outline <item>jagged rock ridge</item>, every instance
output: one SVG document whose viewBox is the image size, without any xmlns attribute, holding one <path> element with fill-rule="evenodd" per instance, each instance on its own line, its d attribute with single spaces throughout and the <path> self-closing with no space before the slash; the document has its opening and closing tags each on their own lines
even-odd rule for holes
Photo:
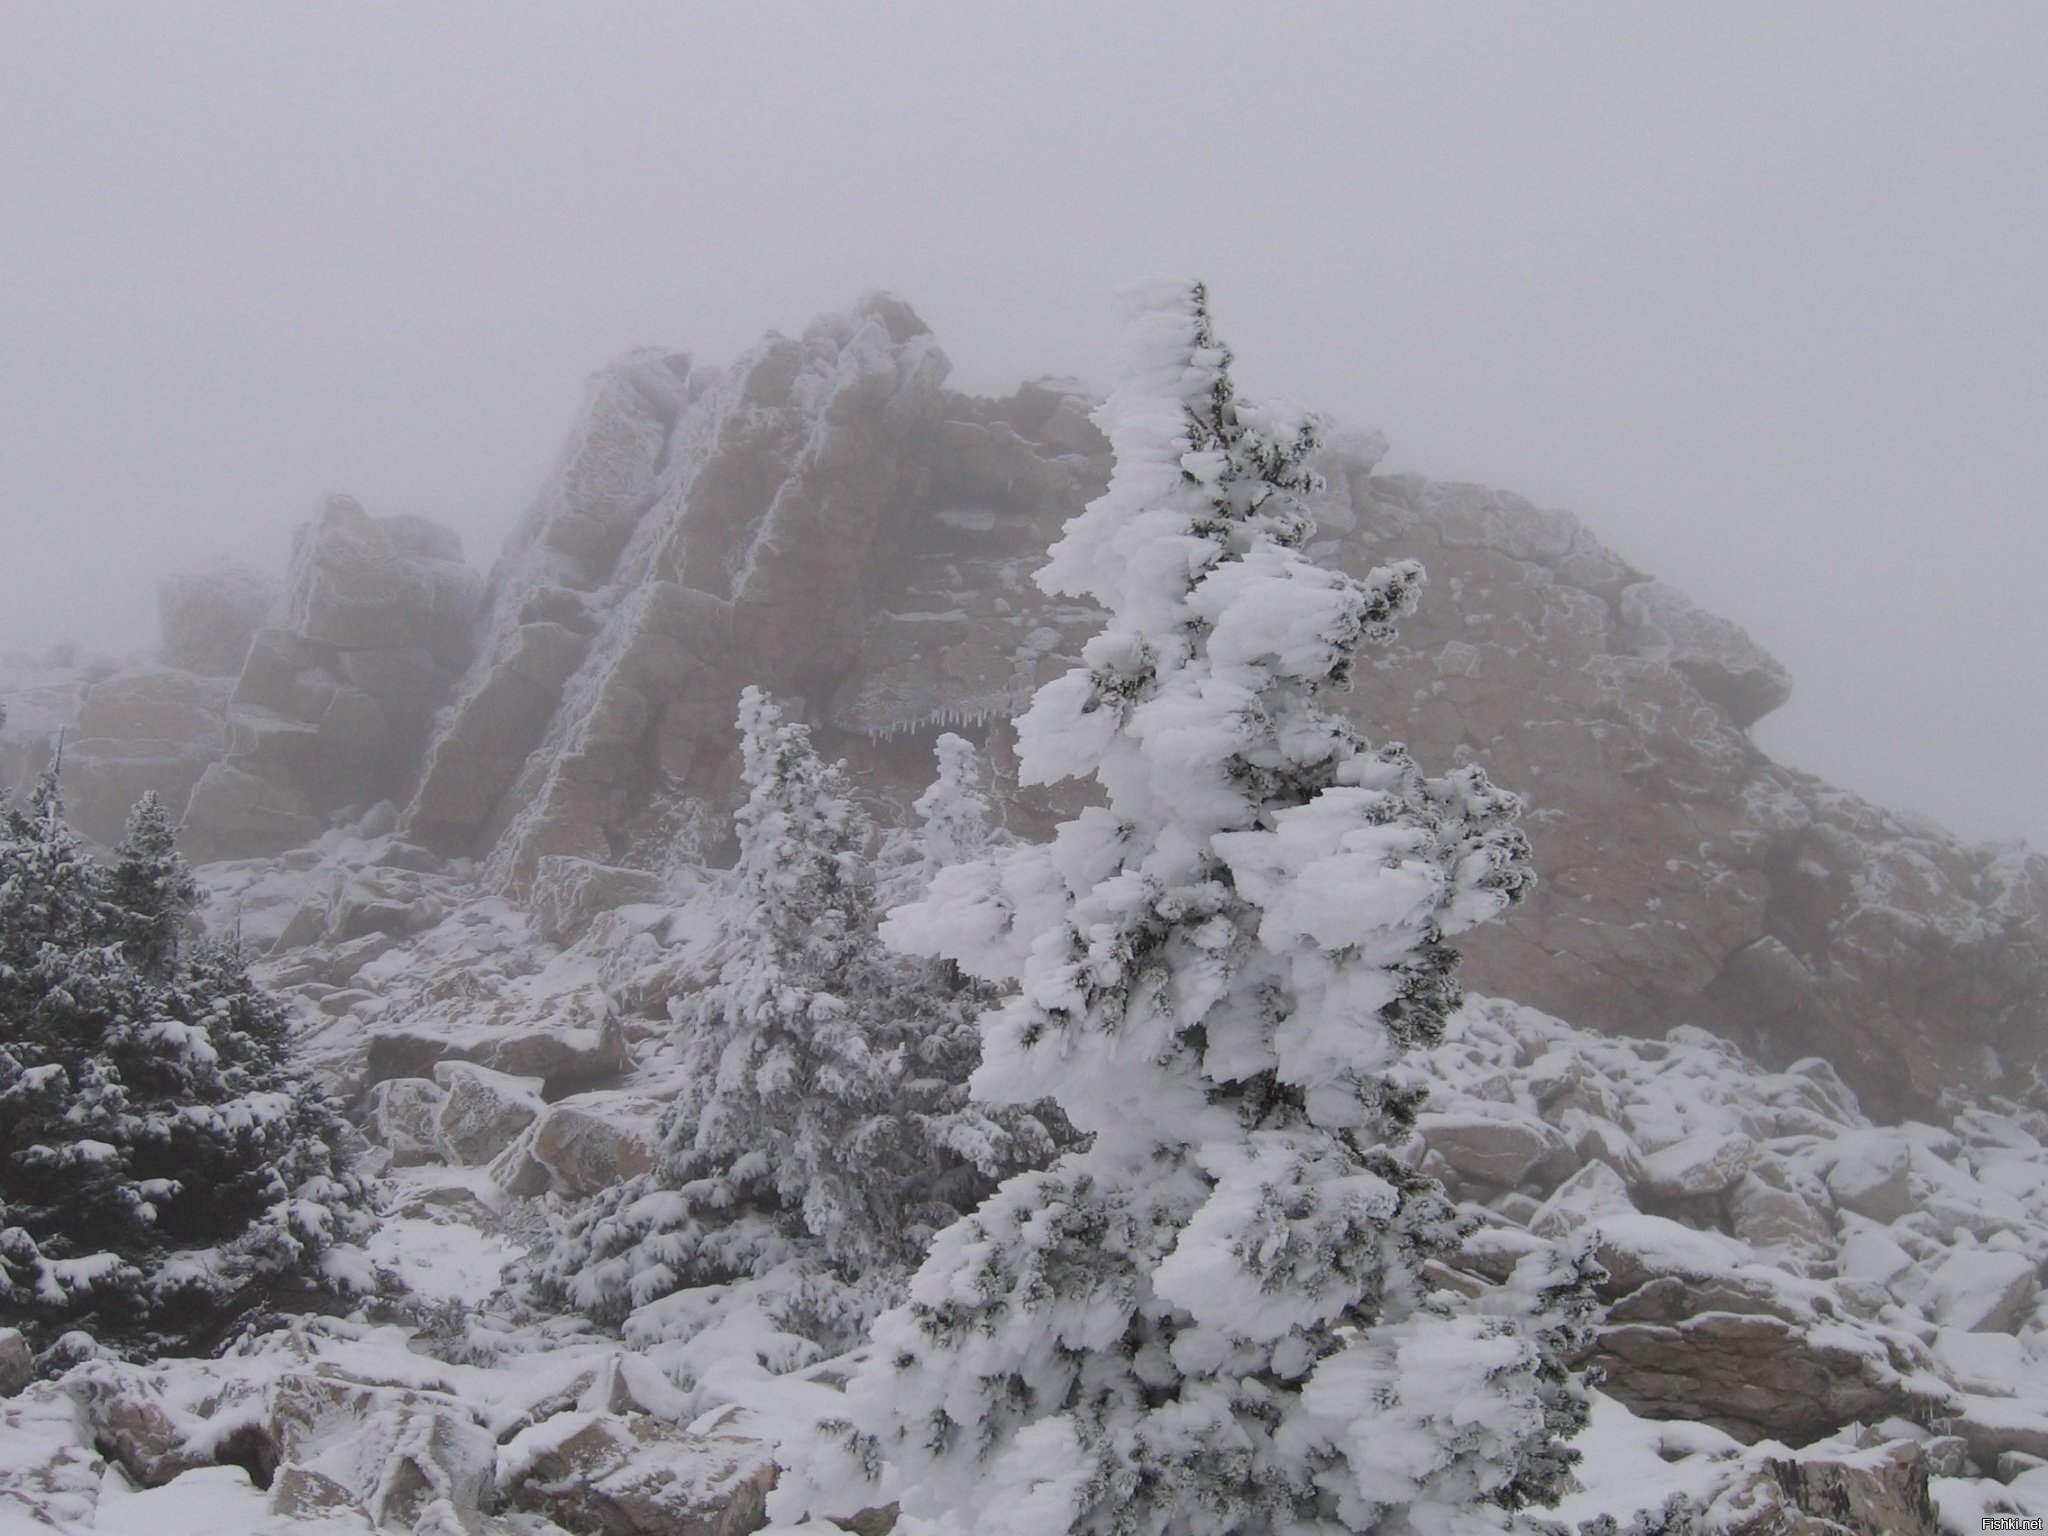
<svg viewBox="0 0 2048 1536">
<path fill-rule="evenodd" d="M 906 304 L 877 295 L 715 370 L 678 355 L 637 352 L 598 374 L 563 456 L 479 595 L 444 534 L 337 501 L 302 538 L 288 584 L 231 687 L 184 669 L 55 668 L 19 683 L 0 767 L 17 779 L 39 763 L 53 726 L 75 722 L 65 773 L 83 821 L 102 836 L 141 786 L 190 797 L 185 835 L 202 857 L 273 855 L 389 798 L 411 840 L 443 858 L 472 858 L 493 888 L 529 896 L 544 867 L 663 869 L 717 858 L 728 825 L 734 699 L 752 681 L 789 698 L 882 801 L 901 807 L 924 781 L 935 731 L 963 726 L 1006 760 L 1006 716 L 1047 675 L 1070 664 L 1098 615 L 1040 595 L 1028 575 L 1060 523 L 1102 486 L 1108 457 L 1077 386 L 1044 381 L 994 401 L 947 390 L 945 356 Z M 1582 1023 L 1625 1032 L 1699 1023 L 1778 1061 L 1824 1053 L 1882 1118 L 1956 1092 L 2026 1090 L 2041 1056 L 2048 993 L 2048 864 L 2022 848 L 1975 848 L 1767 760 L 1745 730 L 1788 695 L 1785 671 L 1738 629 L 1628 565 L 1570 517 L 1485 488 L 1375 473 L 1380 441 L 1352 435 L 1326 453 L 1318 554 L 1353 569 L 1414 555 L 1431 571 L 1422 610 L 1357 682 L 1348 704 L 1370 736 L 1400 735 L 1430 764 L 1472 758 L 1528 797 L 1541 886 L 1534 899 L 1471 947 L 1469 980 Z M 185 583 L 167 609 L 167 659 L 218 668 L 252 609 L 248 582 Z M 1049 797 L 1012 797 L 1008 814 L 1029 833 L 1059 809 Z"/>
</svg>

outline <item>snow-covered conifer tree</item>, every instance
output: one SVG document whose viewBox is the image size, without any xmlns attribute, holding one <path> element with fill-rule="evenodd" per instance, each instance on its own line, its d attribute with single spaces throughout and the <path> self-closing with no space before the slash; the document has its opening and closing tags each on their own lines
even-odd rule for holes
<svg viewBox="0 0 2048 1536">
<path fill-rule="evenodd" d="M 987 758 L 973 743 L 953 733 L 942 733 L 933 744 L 937 770 L 935 778 L 912 804 L 912 823 L 884 835 L 877 885 L 879 907 L 884 910 L 921 898 L 939 871 L 985 854 L 1000 834 L 997 806 L 987 785 L 991 772 Z"/>
<path fill-rule="evenodd" d="M 42 1343 L 80 1327 L 107 1345 L 143 1352 L 204 1349 L 281 1283 L 319 1280 L 323 1262 L 366 1228 L 361 1187 L 339 1160 L 344 1127 L 333 1104 L 287 1066 L 282 1006 L 255 986 L 231 950 L 178 942 L 195 890 L 159 806 L 138 806 L 112 869 L 96 864 L 66 822 L 54 772 L 43 776 L 28 806 L 0 818 L 0 1318 Z"/>
<path fill-rule="evenodd" d="M 912 806 L 919 820 L 921 849 L 928 876 L 983 853 L 995 832 L 995 808 L 983 784 L 987 769 L 982 755 L 969 740 L 949 733 L 938 736 L 935 746 L 938 776 Z"/>
<path fill-rule="evenodd" d="M 174 828 L 156 793 L 148 792 L 131 810 L 121 842 L 116 847 L 108 894 L 128 933 L 127 943 L 130 958 L 147 972 L 160 973 L 176 960 L 186 918 L 198 896 L 198 888 L 182 858 L 176 853 Z"/>
<path fill-rule="evenodd" d="M 786 1270 L 784 1325 L 817 1341 L 845 1344 L 900 1283 L 933 1232 L 973 1204 L 998 1175 L 1048 1146 L 1030 1116 L 992 1116 L 965 1103 L 964 1079 L 972 1062 L 948 1063 L 943 1032 L 973 1044 L 935 968 L 907 965 L 874 939 L 873 829 L 839 767 L 819 758 L 806 727 L 787 721 L 759 688 L 743 693 L 739 718 L 747 802 L 737 814 L 740 852 L 723 918 L 723 962 L 715 984 L 672 1005 L 685 1088 L 665 1120 L 659 1164 L 580 1213 L 542 1271 L 543 1288 L 610 1319 L 671 1293 Z"/>
<path fill-rule="evenodd" d="M 1012 1177 L 971 1216 L 940 1234 L 904 1305 L 879 1319 L 832 1452 L 784 1480 L 778 1515 L 840 1514 L 896 1498 L 905 1533 L 1000 1532 L 1012 1536 L 1473 1531 L 1557 1490 L 1584 1407 L 1558 1356 L 1582 1325 L 1578 1269 L 1534 1260 L 1477 1301 L 1430 1287 L 1423 1267 L 1461 1234 L 1442 1189 L 1393 1155 L 1422 1097 L 1402 1074 L 1402 1052 L 1435 1039 L 1457 996 L 1447 938 L 1504 910 L 1530 882 L 1515 802 L 1471 766 L 1427 778 L 1400 746 L 1371 747 L 1315 700 L 1415 602 L 1423 572 L 1403 561 L 1356 580 L 1306 557 L 1313 420 L 1237 396 L 1198 285 L 1142 292 L 1116 390 L 1099 414 L 1117 455 L 1110 489 L 1069 525 L 1038 580 L 1049 592 L 1095 598 L 1110 614 L 1076 669 L 1042 687 L 1018 726 L 1024 782 L 1092 777 L 1105 795 L 1043 846 L 1015 847 L 940 872 L 927 899 L 892 913 L 884 937 L 1014 991 L 987 1014 L 975 1096 L 1001 1106 L 1051 1097 L 1091 1142 L 1043 1170 Z"/>
</svg>

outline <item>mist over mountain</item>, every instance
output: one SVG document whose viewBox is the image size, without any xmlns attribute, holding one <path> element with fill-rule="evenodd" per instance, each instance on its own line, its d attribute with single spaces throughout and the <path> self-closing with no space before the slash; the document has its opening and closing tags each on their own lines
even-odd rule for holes
<svg viewBox="0 0 2048 1536">
<path fill-rule="evenodd" d="M 1214 0 L 1032 5 L 255 7 L 191 1 L 0 11 L 0 1533 L 424 1536 L 1944 1536 L 2048 1521 L 2048 824 L 2028 769 L 2048 752 L 2041 673 L 2048 380 L 2048 13 L 2035 6 L 1230 6 Z"/>
<path fill-rule="evenodd" d="M 6 660 L 0 770 L 19 793 L 56 760 L 70 816 L 103 841 L 145 790 L 172 806 L 204 890 L 201 921 L 262 957 L 256 974 L 294 1010 L 296 1057 L 348 1105 L 392 1200 L 364 1252 L 400 1298 L 378 1317 L 299 1326 L 244 1361 L 94 1368 L 22 1396 L 0 1484 L 49 1518 L 88 1519 L 93 1498 L 59 1478 L 73 1411 L 136 1484 L 198 1499 L 197 1466 L 256 1466 L 249 1517 L 304 1519 L 314 1497 L 366 1519 L 426 1517 L 362 1480 L 426 1412 L 446 1442 L 416 1462 L 473 1522 L 531 1510 L 574 1530 L 720 1510 L 750 1529 L 792 1415 L 833 1415 L 839 1379 L 806 1343 L 771 1269 L 722 1312 L 688 1289 L 628 1312 L 621 1340 L 522 1311 L 500 1288 L 548 1229 L 666 1167 L 675 1095 L 704 1076 L 677 1053 L 678 1007 L 728 977 L 736 806 L 752 791 L 733 722 L 744 688 L 767 688 L 899 846 L 950 738 L 1002 840 L 1043 844 L 1088 801 L 1074 784 L 1021 785 L 1015 716 L 1081 661 L 1105 611 L 1034 582 L 1049 543 L 1109 484 L 1114 458 L 1085 385 L 1046 378 L 992 396 L 955 390 L 941 342 L 905 300 L 878 292 L 716 365 L 663 349 L 633 350 L 594 376 L 553 470 L 486 572 L 446 527 L 334 494 L 297 533 L 284 570 L 226 567 L 165 577 L 155 652 L 127 659 L 67 646 Z M 1626 1517 L 1683 1496 L 1705 1530 L 1742 1530 L 1736 1511 L 1854 1509 L 1853 1529 L 1934 1530 L 1931 1511 L 2031 1509 L 2048 1408 L 2034 1384 L 2044 1326 L 2041 1085 L 2048 864 L 2020 844 L 1975 845 L 1773 762 L 1750 733 L 1789 697 L 1788 671 L 1738 626 L 1642 571 L 1575 518 L 1505 491 L 1387 472 L 1378 435 L 1340 432 L 1316 452 L 1304 558 L 1361 582 L 1417 559 L 1428 575 L 1415 611 L 1326 698 L 1365 738 L 1515 789 L 1539 882 L 1503 919 L 1461 941 L 1470 1000 L 1417 1068 L 1429 1098 L 1404 1156 L 1479 1224 L 1432 1284 L 1505 1298 L 1529 1254 L 1596 1252 L 1600 1315 L 1578 1357 L 1607 1371 L 1567 1515 Z M 395 1364 L 410 1345 L 474 1373 L 423 1388 Z M 258 1428 L 230 1454 L 202 1429 L 228 1403 Z"/>
</svg>

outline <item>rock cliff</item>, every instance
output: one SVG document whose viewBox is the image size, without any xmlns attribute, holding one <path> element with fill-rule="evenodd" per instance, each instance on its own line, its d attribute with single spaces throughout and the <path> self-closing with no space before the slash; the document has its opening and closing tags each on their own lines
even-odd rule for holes
<svg viewBox="0 0 2048 1536">
<path fill-rule="evenodd" d="M 143 787 L 185 804 L 186 844 L 202 859 L 276 855 L 387 801 L 405 839 L 516 899 L 530 899 L 543 868 L 667 870 L 718 859 L 729 823 L 734 699 L 752 681 L 788 698 L 885 807 L 900 809 L 924 783 L 936 732 L 962 728 L 1008 764 L 1007 716 L 1045 676 L 1070 664 L 1097 615 L 1039 593 L 1029 575 L 1060 523 L 1102 487 L 1109 461 L 1079 386 L 1046 380 L 993 400 L 948 390 L 946 357 L 906 304 L 878 295 L 713 370 L 676 354 L 636 352 L 598 374 L 560 461 L 484 583 L 463 566 L 451 536 L 419 519 L 376 518 L 338 497 L 303 534 L 280 592 L 243 572 L 168 582 L 162 659 L 137 668 L 62 656 L 8 664 L 0 772 L 19 782 L 66 729 L 66 780 L 86 828 L 104 839 Z M 1933 1106 L 1944 1092 L 2021 1094 L 2037 1082 L 2048 1002 L 2048 863 L 2020 846 L 1974 847 L 1768 760 L 1746 730 L 1788 696 L 1785 670 L 1737 628 L 1627 564 L 1570 516 L 1501 492 L 1376 471 L 1380 441 L 1351 435 L 1326 451 L 1317 554 L 1352 569 L 1414 555 L 1431 577 L 1421 610 L 1342 701 L 1370 736 L 1404 738 L 1430 765 L 1472 759 L 1527 797 L 1541 883 L 1535 898 L 1471 947 L 1470 983 L 1612 1033 L 1700 1024 L 1775 1063 L 1826 1055 L 1880 1119 Z M 1026 834 L 1049 823 L 1051 798 L 1010 795 L 1005 813 Z"/>
</svg>

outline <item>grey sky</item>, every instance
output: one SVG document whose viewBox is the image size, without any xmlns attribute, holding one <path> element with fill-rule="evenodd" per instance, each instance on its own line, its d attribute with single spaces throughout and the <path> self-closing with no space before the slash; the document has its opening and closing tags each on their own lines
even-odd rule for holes
<svg viewBox="0 0 2048 1536">
<path fill-rule="evenodd" d="M 2048 834 L 2032 770 L 2048 751 L 2041 592 L 2048 587 L 2048 10 L 2036 5 L 1229 5 L 12 5 L 0 11 L 0 647 L 75 635 L 118 648 L 148 642 L 154 575 L 231 554 L 276 565 L 290 528 L 330 489 L 453 522 L 484 564 L 549 465 L 590 370 L 624 346 L 658 341 L 715 361 L 877 284 L 905 293 L 941 335 L 962 386 L 1002 391 L 1032 373 L 1105 374 L 1113 289 L 1150 270 L 1205 274 L 1249 388 L 1291 395 L 1391 437 L 1394 466 L 1495 482 L 1573 509 L 1625 555 L 1746 625 L 1795 671 L 1799 694 L 1759 735 L 1776 754 L 1882 800 L 1928 810 L 1969 835 Z"/>
</svg>

